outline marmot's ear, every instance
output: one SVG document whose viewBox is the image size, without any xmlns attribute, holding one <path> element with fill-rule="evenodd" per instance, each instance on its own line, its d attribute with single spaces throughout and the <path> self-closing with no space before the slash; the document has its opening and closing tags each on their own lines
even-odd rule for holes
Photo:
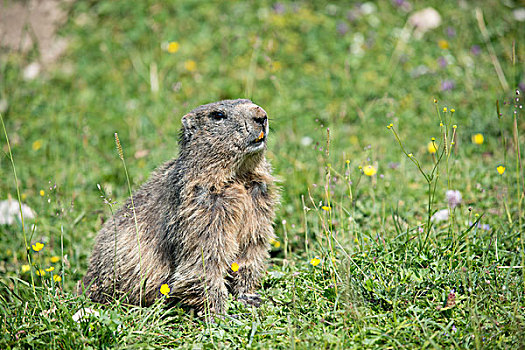
<svg viewBox="0 0 525 350">
<path fill-rule="evenodd" d="M 193 127 L 193 119 L 194 115 L 193 113 L 189 113 L 185 115 L 184 115 L 181 120 L 183 126 L 185 130 L 191 130 Z"/>
<path fill-rule="evenodd" d="M 181 118 L 182 126 L 179 136 L 179 141 L 181 145 L 181 146 L 187 143 L 192 137 L 192 135 L 195 129 L 195 119 L 194 121 L 195 115 L 192 113 L 188 113 Z"/>
</svg>

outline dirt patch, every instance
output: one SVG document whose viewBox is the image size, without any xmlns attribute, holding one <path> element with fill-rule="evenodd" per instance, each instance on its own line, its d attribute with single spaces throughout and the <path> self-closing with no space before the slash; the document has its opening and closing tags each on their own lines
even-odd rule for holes
<svg viewBox="0 0 525 350">
<path fill-rule="evenodd" d="M 67 45 L 67 40 L 57 36 L 57 28 L 67 20 L 67 8 L 71 5 L 72 0 L 30 0 L 26 1 L 0 1 L 0 47 L 5 50 L 14 51 L 25 53 L 36 47 L 40 55 L 40 63 L 45 66 L 55 61 L 64 51 Z"/>
</svg>

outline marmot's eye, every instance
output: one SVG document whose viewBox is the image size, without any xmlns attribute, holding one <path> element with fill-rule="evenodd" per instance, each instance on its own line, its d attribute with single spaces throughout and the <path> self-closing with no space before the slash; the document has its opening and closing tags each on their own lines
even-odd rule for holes
<svg viewBox="0 0 525 350">
<path fill-rule="evenodd" d="M 210 115 L 213 119 L 218 120 L 224 119 L 226 118 L 226 114 L 220 111 L 214 111 L 210 113 Z"/>
</svg>

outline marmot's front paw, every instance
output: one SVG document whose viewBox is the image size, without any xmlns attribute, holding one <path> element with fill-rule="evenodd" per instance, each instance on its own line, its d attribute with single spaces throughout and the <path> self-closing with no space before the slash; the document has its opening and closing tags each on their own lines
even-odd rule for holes
<svg viewBox="0 0 525 350">
<path fill-rule="evenodd" d="M 247 305 L 251 305 L 257 307 L 259 307 L 261 303 L 261 299 L 259 295 L 257 294 L 243 294 L 238 296 L 237 300 L 242 302 L 246 304 Z"/>
</svg>

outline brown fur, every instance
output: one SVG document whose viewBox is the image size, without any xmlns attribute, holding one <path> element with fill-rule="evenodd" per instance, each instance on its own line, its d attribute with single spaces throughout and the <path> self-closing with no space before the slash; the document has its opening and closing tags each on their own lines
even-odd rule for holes
<svg viewBox="0 0 525 350">
<path fill-rule="evenodd" d="M 269 241 L 274 236 L 272 224 L 277 199 L 270 167 L 264 156 L 268 129 L 266 112 L 248 100 L 226 100 L 198 107 L 183 117 L 179 157 L 166 163 L 154 172 L 149 180 L 133 195 L 140 245 L 140 253 L 132 207 L 130 200 L 105 224 L 98 234 L 88 270 L 83 282 L 89 296 L 93 301 L 104 302 L 123 294 L 128 302 L 139 305 L 150 305 L 161 295 L 159 289 L 162 284 L 169 284 L 170 296 L 189 306 L 202 310 L 206 305 L 215 313 L 225 313 L 228 289 L 240 299 L 248 300 L 256 287 L 265 268 L 265 261 L 268 257 Z M 240 268 L 236 273 L 231 270 L 232 262 L 237 262 Z M 264 130 L 264 141 L 254 143 L 260 134 Z"/>
</svg>

